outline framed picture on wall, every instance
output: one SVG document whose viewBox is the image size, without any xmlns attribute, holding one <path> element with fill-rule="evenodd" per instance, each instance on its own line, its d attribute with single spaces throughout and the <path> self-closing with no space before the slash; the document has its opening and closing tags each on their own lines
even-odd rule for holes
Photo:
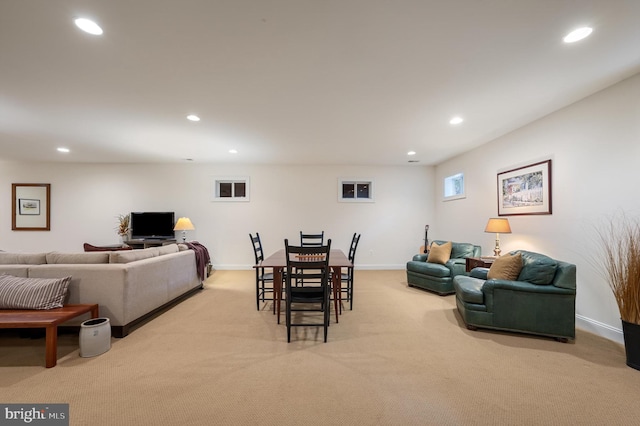
<svg viewBox="0 0 640 426">
<path fill-rule="evenodd" d="M 50 184 L 14 183 L 12 186 L 12 230 L 19 231 L 50 231 Z"/>
<path fill-rule="evenodd" d="M 521 215 L 535 215 L 552 214 L 551 159 L 503 172 L 497 174 L 498 204 L 498 216 Z"/>
</svg>

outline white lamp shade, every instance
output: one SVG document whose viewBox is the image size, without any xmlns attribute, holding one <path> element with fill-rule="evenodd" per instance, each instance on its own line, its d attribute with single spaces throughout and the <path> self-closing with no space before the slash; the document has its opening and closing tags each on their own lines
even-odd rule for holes
<svg viewBox="0 0 640 426">
<path fill-rule="evenodd" d="M 511 233 L 511 230 L 508 219 L 504 218 L 490 218 L 485 229 L 485 232 L 496 233 Z"/>
<path fill-rule="evenodd" d="M 179 218 L 175 225 L 174 230 L 175 231 L 179 231 L 194 230 L 195 228 L 189 218 L 185 217 L 180 217 L 182 218 Z"/>
</svg>

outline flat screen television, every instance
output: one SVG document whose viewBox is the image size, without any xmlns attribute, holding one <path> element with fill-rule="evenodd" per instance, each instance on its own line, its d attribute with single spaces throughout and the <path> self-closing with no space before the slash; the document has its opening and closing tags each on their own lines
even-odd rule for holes
<svg viewBox="0 0 640 426">
<path fill-rule="evenodd" d="M 173 229 L 175 224 L 175 216 L 174 212 L 131 212 L 130 216 L 131 238 L 134 239 L 172 239 L 176 236 Z"/>
</svg>

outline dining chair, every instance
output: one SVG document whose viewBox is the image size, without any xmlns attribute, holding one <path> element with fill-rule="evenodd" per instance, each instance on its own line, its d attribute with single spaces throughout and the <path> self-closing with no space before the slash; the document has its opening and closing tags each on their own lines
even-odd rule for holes
<svg viewBox="0 0 640 426">
<path fill-rule="evenodd" d="M 300 235 L 301 246 L 306 247 L 319 247 L 323 245 L 324 241 L 324 230 L 319 233 L 303 233 L 301 230 Z M 304 281 L 300 279 L 295 283 L 298 285 L 304 285 Z"/>
<path fill-rule="evenodd" d="M 346 298 L 343 297 L 341 300 L 348 301 L 350 306 L 350 310 L 354 309 L 353 308 L 353 298 L 354 266 L 356 250 L 360 239 L 360 234 L 354 233 L 352 239 L 348 255 L 348 259 L 353 266 L 347 268 L 346 272 L 341 274 L 341 281 L 344 285 L 346 282 L 346 288 L 341 288 L 342 294 L 346 293 Z"/>
<path fill-rule="evenodd" d="M 309 233 L 303 233 L 301 230 L 300 234 L 301 246 L 305 247 L 309 246 L 314 247 L 319 247 L 323 245 L 324 241 L 324 230 L 320 233 L 313 234 Z"/>
<path fill-rule="evenodd" d="M 260 310 L 260 302 L 272 301 L 274 300 L 273 273 L 265 273 L 265 268 L 259 267 L 255 267 L 256 283 L 256 298 L 257 310 Z M 264 254 L 259 233 L 256 233 L 255 237 L 249 234 L 253 247 L 255 260 L 255 264 L 258 265 L 264 260 Z M 273 309 L 275 314 L 275 302 Z M 266 296 L 270 293 L 271 297 Z"/>
<path fill-rule="evenodd" d="M 317 247 L 299 246 L 290 246 L 288 240 L 284 239 L 287 266 L 286 269 L 285 287 L 286 311 L 287 342 L 291 342 L 291 327 L 323 327 L 324 333 L 324 342 L 327 342 L 327 336 L 330 314 L 330 304 L 329 259 L 331 240 L 327 240 L 327 245 Z M 307 284 L 303 287 L 294 284 L 299 280 L 303 280 Z M 322 313 L 322 322 L 318 321 L 317 311 Z M 296 312 L 295 318 L 291 313 Z"/>
</svg>

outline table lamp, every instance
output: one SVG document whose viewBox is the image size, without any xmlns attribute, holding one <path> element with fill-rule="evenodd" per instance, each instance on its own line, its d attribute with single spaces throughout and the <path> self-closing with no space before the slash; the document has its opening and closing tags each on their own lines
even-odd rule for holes
<svg viewBox="0 0 640 426">
<path fill-rule="evenodd" d="M 175 231 L 182 231 L 182 234 L 183 244 L 186 240 L 186 231 L 189 230 L 194 230 L 195 228 L 189 218 L 185 217 L 180 217 L 182 218 L 179 218 L 175 225 L 174 230 Z"/>
<path fill-rule="evenodd" d="M 499 233 L 511 233 L 510 225 L 507 218 L 490 218 L 485 228 L 485 232 L 490 232 L 496 234 L 496 239 L 494 251 L 494 256 L 499 257 L 501 252 L 499 238 Z"/>
</svg>

